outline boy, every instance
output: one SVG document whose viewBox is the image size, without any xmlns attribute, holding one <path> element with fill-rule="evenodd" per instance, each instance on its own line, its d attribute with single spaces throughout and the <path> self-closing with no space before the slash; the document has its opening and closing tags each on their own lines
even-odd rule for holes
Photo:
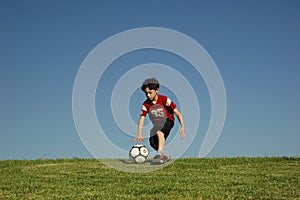
<svg viewBox="0 0 300 200">
<path fill-rule="evenodd" d="M 157 155 L 153 159 L 152 164 L 162 164 L 171 160 L 170 156 L 166 154 L 165 150 L 166 140 L 170 132 L 174 125 L 174 112 L 181 125 L 180 134 L 181 134 L 181 138 L 185 138 L 185 130 L 183 118 L 181 114 L 176 107 L 176 104 L 169 99 L 168 97 L 158 94 L 159 90 L 159 82 L 154 78 L 144 80 L 141 88 L 144 92 L 147 98 L 144 102 L 142 107 L 142 111 L 140 117 L 138 125 L 138 132 L 137 136 L 132 140 L 141 142 L 145 141 L 142 135 L 142 131 L 144 124 L 145 117 L 148 113 L 153 126 L 151 130 L 149 139 L 151 147 L 157 151 Z"/>
</svg>

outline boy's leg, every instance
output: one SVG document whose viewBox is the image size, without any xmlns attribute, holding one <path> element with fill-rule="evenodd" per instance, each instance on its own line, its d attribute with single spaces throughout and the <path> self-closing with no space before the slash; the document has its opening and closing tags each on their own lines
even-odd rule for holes
<svg viewBox="0 0 300 200">
<path fill-rule="evenodd" d="M 153 160 L 153 164 L 162 164 L 165 162 L 171 161 L 170 160 L 170 156 L 168 156 L 165 152 L 166 139 L 174 125 L 174 122 L 168 119 L 161 130 L 157 130 L 155 135 L 152 136 L 152 140 L 150 136 L 150 142 L 151 146 L 157 150 L 157 154 L 154 158 Z M 153 144 L 151 144 L 151 140 L 153 143 Z M 155 145 L 154 142 L 156 143 Z M 152 131 L 154 131 L 153 129 Z M 153 135 L 153 132 L 152 133 Z"/>
<path fill-rule="evenodd" d="M 164 153 L 165 144 L 166 144 L 165 134 L 161 131 L 157 131 L 158 143 L 158 150 L 160 153 Z"/>
<path fill-rule="evenodd" d="M 160 140 L 159 141 L 159 150 L 160 148 L 163 156 L 164 163 L 165 162 L 167 162 L 171 160 L 171 157 L 167 154 L 165 150 L 166 140 L 169 135 L 170 132 L 174 125 L 174 121 L 167 119 L 162 129 L 157 133 Z M 159 135 L 161 132 L 161 137 L 159 137 Z"/>
<path fill-rule="evenodd" d="M 157 131 L 156 137 L 152 137 L 154 138 L 158 139 L 157 140 L 158 145 L 156 146 L 157 148 L 157 153 L 154 157 L 152 161 L 152 164 L 155 165 L 162 164 L 166 162 L 170 161 L 170 156 L 168 156 L 165 152 L 166 137 L 164 133 L 161 131 Z"/>
</svg>

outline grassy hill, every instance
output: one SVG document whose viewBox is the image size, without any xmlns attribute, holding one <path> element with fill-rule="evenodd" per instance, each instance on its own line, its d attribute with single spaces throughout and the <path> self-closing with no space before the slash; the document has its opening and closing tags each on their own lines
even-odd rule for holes
<svg viewBox="0 0 300 200">
<path fill-rule="evenodd" d="M 0 199 L 116 199 L 300 199 L 300 158 L 216 158 L 198 159 L 194 158 L 192 159 L 179 159 L 166 167 L 152 172 L 144 173 L 126 173 L 108 167 L 95 159 L 73 159 L 39 160 L 28 161 L 24 160 L 0 161 Z M 126 164 L 130 167 L 134 167 L 137 165 L 131 164 Z"/>
</svg>

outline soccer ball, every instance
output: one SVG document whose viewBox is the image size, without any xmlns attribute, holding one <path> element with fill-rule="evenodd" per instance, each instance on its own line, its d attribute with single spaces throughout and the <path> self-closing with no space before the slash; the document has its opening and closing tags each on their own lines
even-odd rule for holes
<svg viewBox="0 0 300 200">
<path fill-rule="evenodd" d="M 149 151 L 146 146 L 145 146 L 141 144 L 137 144 L 135 145 L 130 149 L 129 154 L 130 159 L 135 163 L 140 164 L 145 163 L 149 155 Z"/>
</svg>

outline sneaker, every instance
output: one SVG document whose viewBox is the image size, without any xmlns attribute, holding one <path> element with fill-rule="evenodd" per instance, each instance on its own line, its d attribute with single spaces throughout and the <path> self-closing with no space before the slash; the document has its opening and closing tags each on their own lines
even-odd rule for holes
<svg viewBox="0 0 300 200">
<path fill-rule="evenodd" d="M 163 158 L 164 162 L 169 162 L 171 160 L 171 156 L 167 155 L 164 155 Z"/>
<path fill-rule="evenodd" d="M 163 155 L 156 155 L 153 159 L 151 163 L 153 165 L 157 165 L 164 164 L 165 160 Z"/>
</svg>

